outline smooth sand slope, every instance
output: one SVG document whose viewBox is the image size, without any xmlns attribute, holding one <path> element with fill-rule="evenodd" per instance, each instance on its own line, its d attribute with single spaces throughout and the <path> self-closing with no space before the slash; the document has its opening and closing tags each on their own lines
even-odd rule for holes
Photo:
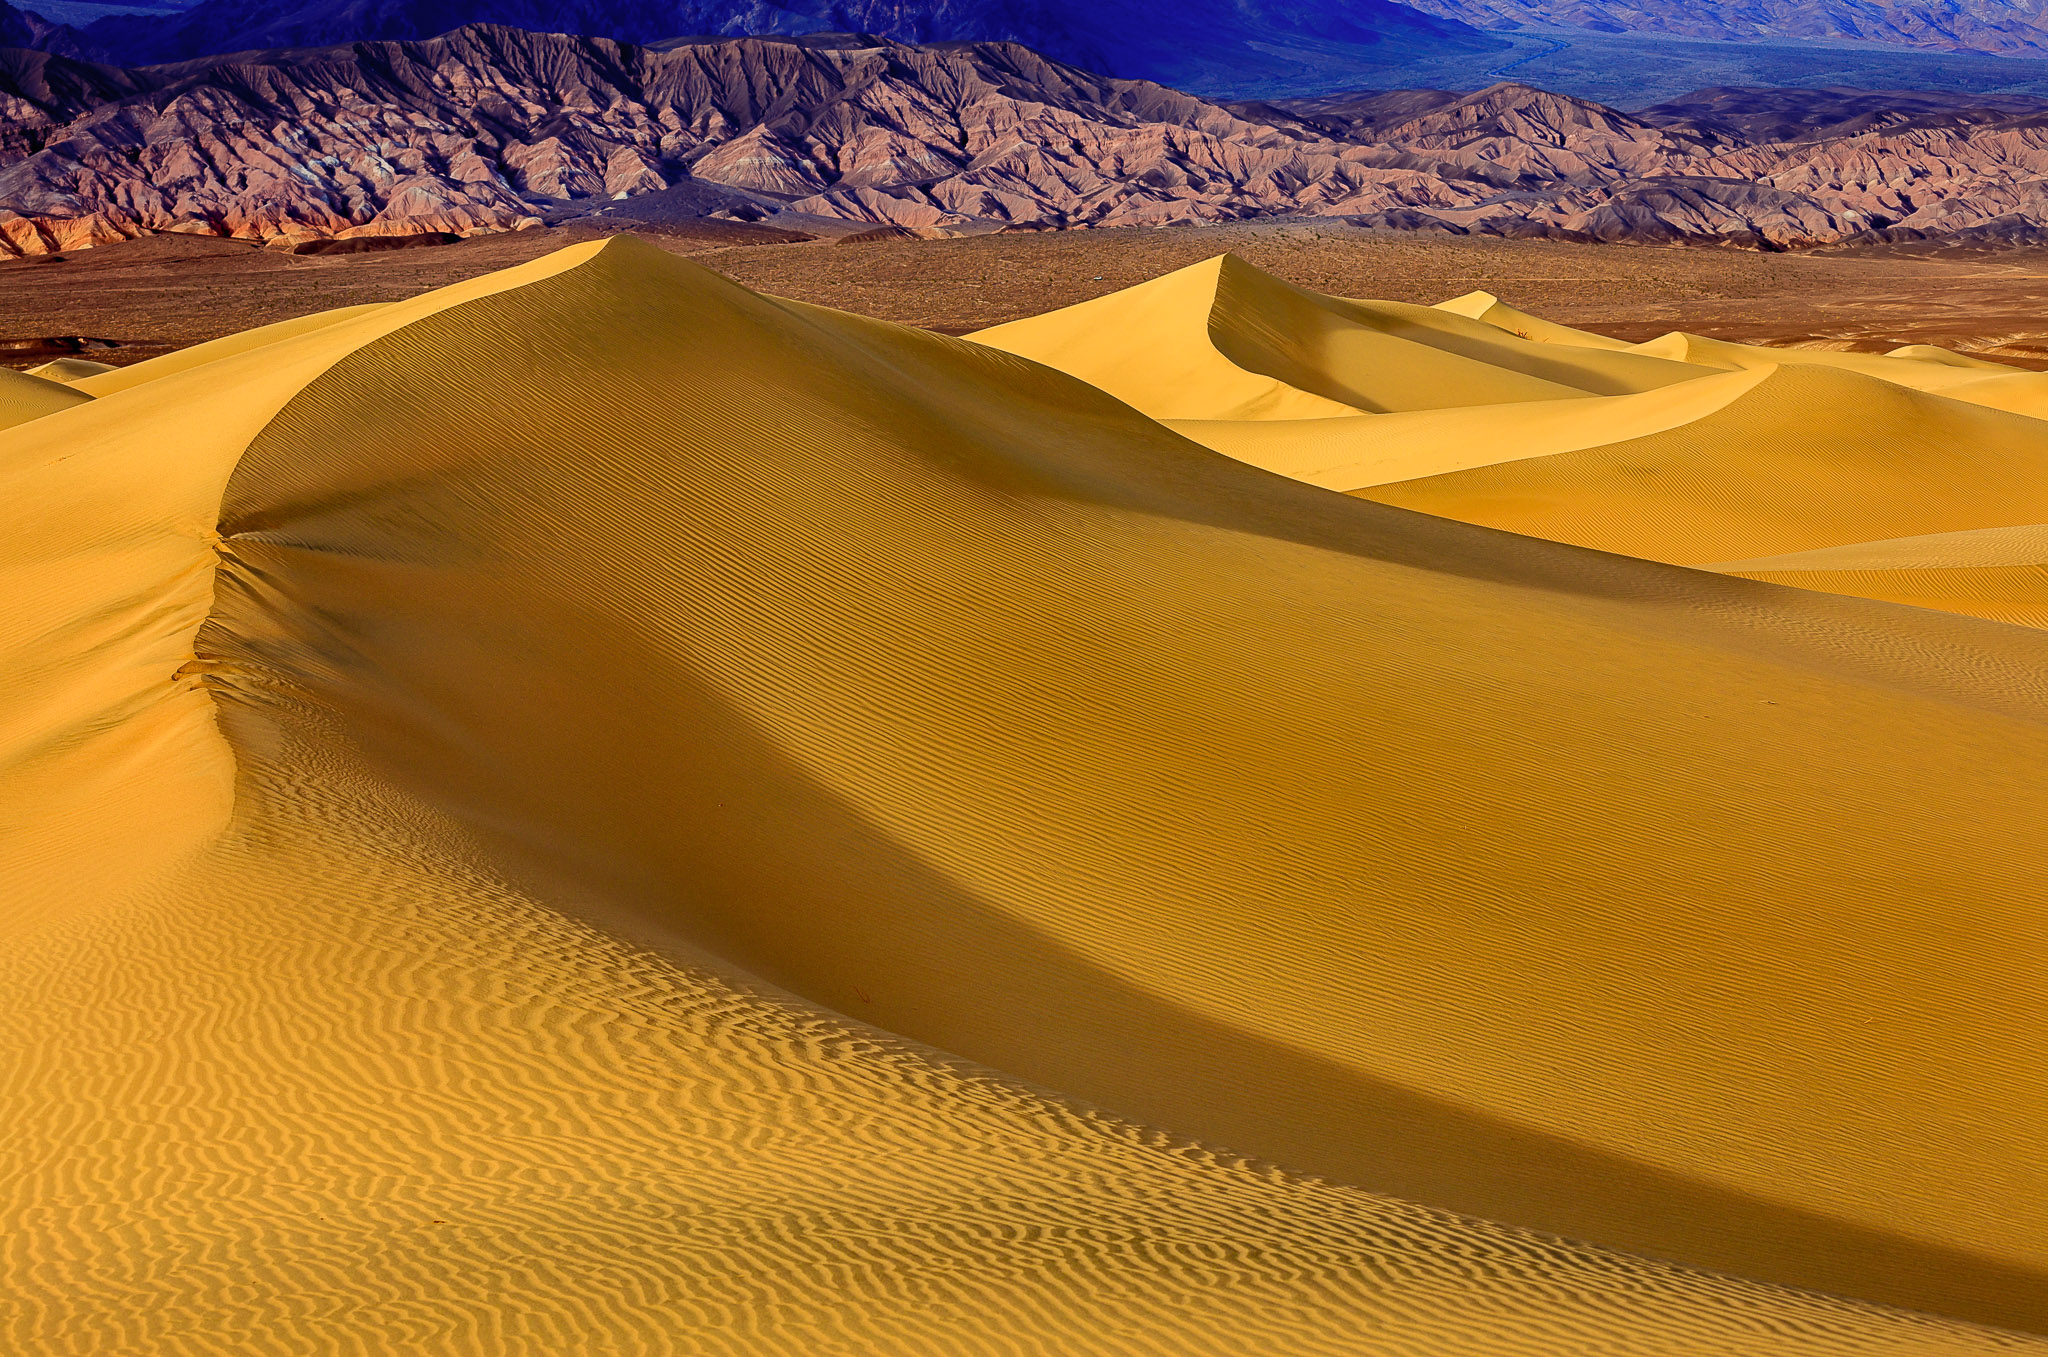
<svg viewBox="0 0 2048 1357">
<path fill-rule="evenodd" d="M 1958 612 L 2021 625 L 2048 628 L 2048 525 L 2025 525 L 1868 542 L 1763 559 L 1713 564 L 1710 569 L 1779 583 Z"/>
<path fill-rule="evenodd" d="M 91 399 L 56 380 L 8 369 L 0 369 L 0 431 Z"/>
<path fill-rule="evenodd" d="M 1565 452 L 1663 432 L 1699 420 L 1724 408 L 1769 375 L 1762 370 L 1714 374 L 1628 395 L 1480 405 L 1447 409 L 1317 419 L 1163 420 L 1167 426 L 1197 442 L 1245 462 L 1325 488 L 1351 492 L 1378 485 Z"/>
<path fill-rule="evenodd" d="M 1028 356 L 1096 385 L 1158 419 L 1193 420 L 1309 418 L 1564 399 L 1650 390 L 1711 371 L 1664 359 L 1530 342 L 1479 321 L 1435 308 L 1383 302 L 1357 302 L 1311 294 L 1225 254 L 1114 295 L 977 333 L 976 342 Z"/>
<path fill-rule="evenodd" d="M 113 365 L 76 357 L 66 357 L 53 360 L 28 369 L 27 374 L 62 383 L 69 383 L 85 377 L 97 375 L 115 370 Z"/>
<path fill-rule="evenodd" d="M 1701 418 L 1665 430 L 1540 458 L 1519 459 L 1366 489 L 1371 498 L 1473 522 L 1630 555 L 1687 564 L 1777 555 L 1883 539 L 2048 522 L 2048 422 L 1952 400 L 1824 366 L 1790 365 L 1768 371 L 1754 386 Z"/>
<path fill-rule="evenodd" d="M 0 1337 L 20 1353 L 1907 1353 L 2047 1350 L 2048 1311 L 2041 861 L 2048 844 L 2048 637 L 2035 630 L 1600 554 L 1329 493 L 1214 454 L 1081 382 L 995 349 L 757 296 L 685 262 L 624 239 L 219 352 L 0 435 L 0 641 L 9 679 L 0 736 L 4 1185 Z"/>
<path fill-rule="evenodd" d="M 1757 578 L 2031 625 L 2039 615 L 2031 562 L 1939 566 L 1939 575 L 1786 560 L 1867 545 L 1883 556 L 1893 541 L 2011 529 L 2048 521 L 2048 413 L 2042 375 L 1918 344 L 1882 355 L 1760 348 L 1677 333 L 1636 345 L 1545 321 L 1478 291 L 1432 308 L 1446 323 L 1494 331 L 1490 350 L 1457 333 L 1462 352 L 1492 366 L 1493 378 L 1462 369 L 1452 384 L 1430 363 L 1379 362 L 1374 401 L 1341 416 L 1286 418 L 1251 409 L 1186 416 L 1181 391 L 1221 388 L 1222 382 L 1182 380 L 1194 352 L 1240 376 L 1322 388 L 1353 378 L 1343 346 L 1306 339 L 1292 346 L 1225 344 L 1223 334 L 1321 334 L 1303 315 L 1383 316 L 1424 310 L 1312 296 L 1227 257 L 1085 305 L 977 334 L 976 339 L 1072 371 L 1208 447 L 1293 479 L 1451 518 L 1642 558 L 1718 569 L 1717 561 L 1770 561 Z M 1528 399 L 1531 350 L 1599 364 L 1659 359 L 1665 384 L 1621 391 L 1592 375 L 1576 398 Z M 1158 300 L 1171 286 L 1180 303 L 1170 336 Z"/>
</svg>

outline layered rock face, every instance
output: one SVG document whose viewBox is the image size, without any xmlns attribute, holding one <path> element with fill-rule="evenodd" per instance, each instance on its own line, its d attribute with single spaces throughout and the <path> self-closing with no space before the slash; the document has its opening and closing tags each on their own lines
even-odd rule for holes
<svg viewBox="0 0 2048 1357">
<path fill-rule="evenodd" d="M 1892 114 L 1840 93 L 1815 92 L 1818 132 L 1803 136 L 1782 91 L 1765 126 L 1740 126 L 1741 97 L 1722 91 L 1636 116 L 1511 84 L 1468 96 L 1423 92 L 1223 107 L 1150 83 L 1098 77 L 1010 44 L 911 46 L 869 38 L 690 40 L 654 47 L 478 26 L 422 43 L 368 43 L 126 70 L 22 50 L 0 52 L 0 250 L 20 254 L 79 248 L 151 232 L 191 231 L 273 241 L 508 230 L 606 200 L 666 191 L 702 210 L 747 220 L 827 218 L 929 232 L 1143 225 L 1275 215 L 1337 216 L 1383 227 L 1606 240 L 1687 240 L 1794 248 L 1868 237 L 2030 238 L 2048 222 L 2048 101 L 1945 106 L 1931 96 Z"/>
<path fill-rule="evenodd" d="M 1485 29 L 1506 30 L 1528 27 L 1585 28 L 1600 32 L 1641 32 L 1720 41 L 1762 41 L 1790 39 L 1851 39 L 1950 51 L 1968 51 L 2039 57 L 2048 53 L 2048 3 L 2043 0 L 1890 0 L 1886 4 L 1859 0 L 1718 0 L 1704 5 L 1693 0 L 1408 0 L 1417 9 Z"/>
</svg>

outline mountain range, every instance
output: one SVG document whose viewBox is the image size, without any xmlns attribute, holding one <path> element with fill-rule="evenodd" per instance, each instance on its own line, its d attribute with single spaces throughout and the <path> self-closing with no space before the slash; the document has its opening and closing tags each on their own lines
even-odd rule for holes
<svg viewBox="0 0 2048 1357">
<path fill-rule="evenodd" d="M 797 35 L 828 31 L 860 31 L 902 42 L 1016 41 L 1066 62 L 1120 76 L 1156 79 L 1206 91 L 1264 86 L 1305 90 L 1397 82 L 1389 72 L 1509 50 L 1501 34 L 1545 33 L 1561 46 L 1601 35 L 1630 35 L 1722 44 L 1849 43 L 1924 51 L 2048 58 L 2048 0 L 1463 0 L 1192 0 L 1167 7 L 1152 0 L 932 0 L 915 5 L 896 0 L 285 0 L 281 5 L 250 0 L 168 0 L 148 11 L 76 0 L 51 0 L 57 15 L 87 20 L 80 31 L 8 11 L 0 0 L 0 43 L 42 47 L 129 64 L 173 61 L 226 52 L 430 37 L 476 22 L 649 43 L 685 35 Z M 1498 60 L 1509 68 L 1541 54 L 1524 46 Z"/>
<path fill-rule="evenodd" d="M 1487 30 L 1541 29 L 1649 33 L 1718 41 L 1751 42 L 1775 39 L 1808 39 L 1866 41 L 1945 51 L 1962 51 L 2038 57 L 2048 54 L 2048 0 L 1801 0 L 1562 0 L 1408 0 L 1415 9 Z"/>
<path fill-rule="evenodd" d="M 377 42 L 126 69 L 24 50 L 0 51 L 0 252 L 43 255 L 166 230 L 224 235 L 294 247 L 332 238 L 377 240 L 507 230 L 600 213 L 605 224 L 706 213 L 809 230 L 846 222 L 929 233 L 1140 225 L 1289 215 L 1340 218 L 1371 227 L 1603 241 L 1676 241 L 1790 249 L 1867 241 L 2027 242 L 2048 236 L 2048 100 L 1818 91 L 1712 90 L 1635 113 L 1508 83 L 1473 94 L 1414 91 L 1223 105 L 1152 83 L 1097 76 L 1012 43 L 907 45 L 864 36 L 684 40 L 652 47 L 475 25 L 427 42 Z"/>
<path fill-rule="evenodd" d="M 77 31 L 58 29 L 22 45 L 96 54 L 126 64 L 164 63 L 227 52 L 321 46 L 367 40 L 417 40 L 478 23 L 647 43 L 687 36 L 798 35 L 832 31 L 869 33 L 898 42 L 1012 41 L 1089 70 L 1202 87 L 1269 80 L 1300 89 L 1367 83 L 1424 58 L 1505 51 L 1508 44 L 1457 20 L 1441 18 L 1392 0 L 1348 0 L 1340 8 L 1307 0 L 1191 0 L 1164 8 L 1148 0 L 938 0 L 916 6 L 884 0 L 292 0 L 281 5 L 252 0 L 207 0 L 172 14 L 116 14 Z"/>
</svg>

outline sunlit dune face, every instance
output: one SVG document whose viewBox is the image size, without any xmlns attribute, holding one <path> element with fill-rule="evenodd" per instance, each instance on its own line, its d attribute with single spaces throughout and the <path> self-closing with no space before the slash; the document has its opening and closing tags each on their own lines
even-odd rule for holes
<svg viewBox="0 0 2048 1357">
<path fill-rule="evenodd" d="M 0 391 L 6 687 L 0 722 L 5 1048 L 7 1350 L 55 1352 L 1813 1354 L 2032 1351 L 2048 1323 L 2041 864 L 2048 845 L 2048 637 L 2037 587 L 2048 431 L 2006 374 L 1933 355 L 1788 354 L 1679 336 L 1628 346 L 1469 296 L 1437 308 L 1320 297 L 1227 258 L 962 341 L 769 297 L 622 238 L 396 303 L 325 312 L 113 371 L 44 374 Z"/>
</svg>

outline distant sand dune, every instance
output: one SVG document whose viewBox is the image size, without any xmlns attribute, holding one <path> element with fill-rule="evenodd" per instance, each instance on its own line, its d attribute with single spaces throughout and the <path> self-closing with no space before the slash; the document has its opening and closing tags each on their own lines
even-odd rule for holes
<svg viewBox="0 0 2048 1357">
<path fill-rule="evenodd" d="M 0 369 L 0 429 L 11 427 L 78 404 L 89 398 L 52 379 L 7 369 Z"/>
<path fill-rule="evenodd" d="M 2018 528 L 2048 520 L 2048 377 L 1922 344 L 1881 355 L 1747 346 L 1678 333 L 1636 345 L 1545 321 L 1480 290 L 1425 309 L 1315 297 L 1227 256 L 1130 290 L 974 337 L 1077 374 L 1207 447 L 1289 477 L 1429 513 L 1636 557 L 1715 569 L 1714 561 L 1772 559 L 1773 568 L 1740 572 L 1786 584 L 2035 626 L 2041 620 L 2033 562 L 1911 571 L 1808 567 L 1781 559 L 1871 543 Z M 1190 398 L 1234 382 L 1283 382 L 1288 390 L 1373 386 L 1348 415 L 1244 407 L 1187 415 Z M 1563 376 L 1588 394 L 1529 391 L 1535 352 L 1585 365 Z M 1496 373 L 1446 369 L 1415 352 L 1448 344 Z M 1368 329 L 1383 346 L 1398 328 L 1404 348 L 1365 350 L 1326 335 Z M 1196 350 L 1228 377 L 1189 378 L 1177 356 Z M 1442 319 L 1434 333 L 1409 322 L 1430 310 Z"/>
<path fill-rule="evenodd" d="M 1769 373 L 1761 370 L 1712 374 L 1639 393 L 1336 418 L 1283 420 L 1165 420 L 1168 426 L 1199 443 L 1249 463 L 1323 487 L 1348 492 L 1385 484 L 1600 446 L 1687 425 L 1721 409 L 1757 385 Z"/>
<path fill-rule="evenodd" d="M 1785 584 L 1952 611 L 2028 626 L 2048 628 L 2048 526 L 2028 525 L 1867 542 L 1759 560 L 1714 564 L 1712 570 Z"/>
<path fill-rule="evenodd" d="M 1475 320 L 1435 308 L 1383 302 L 1357 302 L 1305 292 L 1226 255 L 1130 289 L 1053 313 L 979 332 L 977 342 L 1023 354 L 1093 383 L 1159 419 L 1276 419 L 1453 408 L 1645 391 L 1712 371 L 1626 352 L 1610 353 L 1530 342 Z"/>
<path fill-rule="evenodd" d="M 82 378 L 115 370 L 113 365 L 76 357 L 64 357 L 47 362 L 26 370 L 28 375 L 39 376 L 55 382 L 70 383 Z"/>
<path fill-rule="evenodd" d="M 1968 404 L 1822 365 L 1790 365 L 1770 370 L 1752 388 L 1694 421 L 1614 443 L 1376 487 L 1368 492 L 1374 500 L 1640 557 L 1688 564 L 1807 551 L 1871 540 L 2048 522 L 2048 422 Z"/>
<path fill-rule="evenodd" d="M 2048 1351 L 2048 1253 L 2042 861 L 2048 838 L 2048 636 L 2032 628 L 1734 577 L 1790 553 L 2026 514 L 2041 423 L 1826 367 L 1705 366 L 1515 335 L 1454 312 L 1317 298 L 1228 261 L 966 342 L 756 295 L 687 262 L 621 238 L 389 305 L 313 317 L 57 389 L 98 395 L 0 433 L 2 969 L 0 1343 L 22 1353 L 1812 1354 Z M 1737 565 L 1698 570 L 1454 521 L 1272 474 L 1375 465 L 1371 441 L 1432 474 L 1372 488 Z M 1334 430 L 1327 448 L 1277 442 L 1265 470 L 1191 442 L 1159 419 Z M 1956 548 L 1971 563 L 2030 557 L 2018 536 Z"/>
</svg>

